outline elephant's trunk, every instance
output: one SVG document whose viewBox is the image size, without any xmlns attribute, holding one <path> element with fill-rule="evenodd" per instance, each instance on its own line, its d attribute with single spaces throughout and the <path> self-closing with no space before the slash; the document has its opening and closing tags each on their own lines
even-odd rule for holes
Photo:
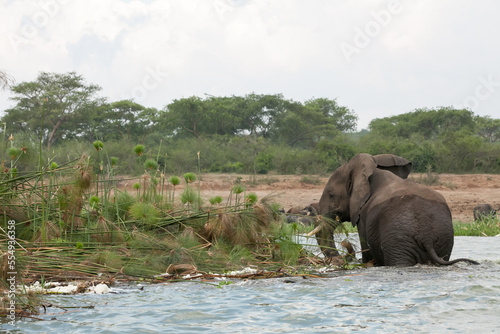
<svg viewBox="0 0 500 334">
<path fill-rule="evenodd" d="M 339 226 L 340 223 L 337 219 L 332 222 L 328 222 L 321 218 L 319 215 L 315 221 L 315 229 L 309 233 L 311 235 L 315 234 L 317 242 L 321 250 L 326 258 L 331 258 L 339 255 L 339 254 L 334 241 L 334 233 L 335 229 Z"/>
</svg>

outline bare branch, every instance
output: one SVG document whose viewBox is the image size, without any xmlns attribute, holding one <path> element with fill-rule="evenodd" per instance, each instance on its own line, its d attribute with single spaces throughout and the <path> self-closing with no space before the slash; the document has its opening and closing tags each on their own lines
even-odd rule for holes
<svg viewBox="0 0 500 334">
<path fill-rule="evenodd" d="M 5 72 L 1 70 L 0 71 L 0 90 L 4 90 L 5 89 L 11 85 L 14 84 L 14 78 L 10 76 Z"/>
</svg>

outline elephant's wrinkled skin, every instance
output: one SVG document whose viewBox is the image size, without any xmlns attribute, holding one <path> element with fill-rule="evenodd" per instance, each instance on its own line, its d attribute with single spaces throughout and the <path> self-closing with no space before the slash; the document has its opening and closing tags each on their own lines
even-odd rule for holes
<svg viewBox="0 0 500 334">
<path fill-rule="evenodd" d="M 359 154 L 337 169 L 330 178 L 325 188 L 319 203 L 319 214 L 341 222 L 349 221 L 358 228 L 360 243 L 363 251 L 362 256 L 364 263 L 374 260 L 376 265 L 405 266 L 431 262 L 444 265 L 448 265 L 460 261 L 475 262 L 467 259 L 449 260 L 453 248 L 454 238 L 451 213 L 445 200 L 440 194 L 428 187 L 418 184 L 406 179 L 411 170 L 411 163 L 401 157 L 390 155 L 372 156 L 368 154 Z M 330 233 L 328 240 L 318 241 L 326 256 L 336 255 L 324 247 L 335 246 Z"/>
</svg>

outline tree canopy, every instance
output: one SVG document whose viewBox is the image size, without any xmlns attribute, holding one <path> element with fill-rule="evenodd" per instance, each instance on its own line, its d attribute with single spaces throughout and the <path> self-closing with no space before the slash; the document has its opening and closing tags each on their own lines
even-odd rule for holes
<svg viewBox="0 0 500 334">
<path fill-rule="evenodd" d="M 69 157 L 78 145 L 100 140 L 112 147 L 114 156 L 126 160 L 135 144 L 143 144 L 150 148 L 143 156 L 153 157 L 167 170 L 185 170 L 198 165 L 196 160 L 197 152 L 202 152 L 201 169 L 213 172 L 233 172 L 266 173 L 272 169 L 281 173 L 318 172 L 332 171 L 358 153 L 364 152 L 372 154 L 390 153 L 402 156 L 413 162 L 414 171 L 423 172 L 430 170 L 441 172 L 500 172 L 500 120 L 476 115 L 470 110 L 449 107 L 423 108 L 394 116 L 372 120 L 367 131 L 355 132 L 357 115 L 347 107 L 339 105 L 336 100 L 324 98 L 312 98 L 303 102 L 287 99 L 281 94 L 249 94 L 242 96 L 193 96 L 174 100 L 161 109 L 149 108 L 129 100 L 108 102 L 97 94 L 102 90 L 98 85 L 86 83 L 83 77 L 73 72 L 62 74 L 41 72 L 34 81 L 12 85 L 12 80 L 0 72 L 0 84 L 11 89 L 15 105 L 6 111 L 2 119 L 8 133 L 16 133 L 15 138 L 28 138 L 21 144 L 27 147 L 33 142 L 33 134 L 41 137 L 47 148 L 69 146 L 71 151 L 60 154 Z"/>
<path fill-rule="evenodd" d="M 41 131 L 44 141 L 48 148 L 59 140 L 85 136 L 92 128 L 98 107 L 104 103 L 104 99 L 96 97 L 96 93 L 100 90 L 99 86 L 92 84 L 86 85 L 82 76 L 78 75 L 74 72 L 63 74 L 41 72 L 34 82 L 23 82 L 13 86 L 11 90 L 14 94 L 13 100 L 17 102 L 14 108 L 6 110 L 3 119 L 9 129 L 16 131 L 29 131 L 34 132 L 39 136 Z M 42 121 L 44 126 L 42 131 Z"/>
<path fill-rule="evenodd" d="M 300 147 L 314 147 L 321 138 L 327 136 L 333 137 L 341 132 L 354 131 L 357 117 L 347 108 L 338 105 L 335 100 L 322 99 L 313 99 L 302 103 L 284 99 L 282 95 L 264 95 L 250 94 L 243 97 L 236 96 L 226 97 L 220 97 L 208 96 L 203 99 L 196 96 L 175 100 L 164 108 L 161 118 L 165 128 L 178 137 L 193 136 L 197 138 L 209 135 L 228 135 L 232 136 L 243 135 L 257 136 L 269 139 L 273 142 Z"/>
<path fill-rule="evenodd" d="M 443 107 L 432 109 L 417 109 L 412 112 L 375 120 L 370 123 L 369 132 L 362 140 L 371 154 L 386 153 L 392 153 L 404 156 L 414 162 L 414 170 L 424 172 L 429 168 L 444 172 L 476 171 L 480 169 L 487 171 L 500 171 L 500 146 L 494 144 L 500 137 L 500 120 L 487 117 L 475 116 L 470 110 Z"/>
</svg>

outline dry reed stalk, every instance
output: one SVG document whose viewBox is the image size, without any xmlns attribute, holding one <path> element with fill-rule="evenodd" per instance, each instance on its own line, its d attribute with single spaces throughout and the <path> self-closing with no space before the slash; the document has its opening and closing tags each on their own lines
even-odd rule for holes
<svg viewBox="0 0 500 334">
<path fill-rule="evenodd" d="M 118 225 L 107 219 L 102 216 L 99 216 L 95 229 L 99 233 L 92 233 L 91 236 L 92 239 L 99 243 L 110 243 L 114 241 L 117 242 L 122 242 L 123 240 L 122 232 Z"/>
<path fill-rule="evenodd" d="M 45 235 L 46 241 L 49 241 L 53 239 L 59 238 L 61 237 L 61 233 L 59 225 L 51 221 L 46 221 L 45 226 Z M 40 228 L 36 233 L 34 238 L 34 242 L 37 243 L 41 243 L 43 240 L 43 235 L 42 226 L 40 226 Z"/>
<path fill-rule="evenodd" d="M 10 271 L 8 265 L 8 253 L 0 251 L 0 282 L 6 282 L 7 278 L 7 273 Z"/>
<path fill-rule="evenodd" d="M 216 216 L 209 219 L 205 224 L 203 228 L 203 234 L 207 240 L 211 241 L 215 241 L 221 238 L 224 238 L 230 241 L 235 232 L 234 225 L 234 214 L 230 213 L 221 213 Z"/>
</svg>

